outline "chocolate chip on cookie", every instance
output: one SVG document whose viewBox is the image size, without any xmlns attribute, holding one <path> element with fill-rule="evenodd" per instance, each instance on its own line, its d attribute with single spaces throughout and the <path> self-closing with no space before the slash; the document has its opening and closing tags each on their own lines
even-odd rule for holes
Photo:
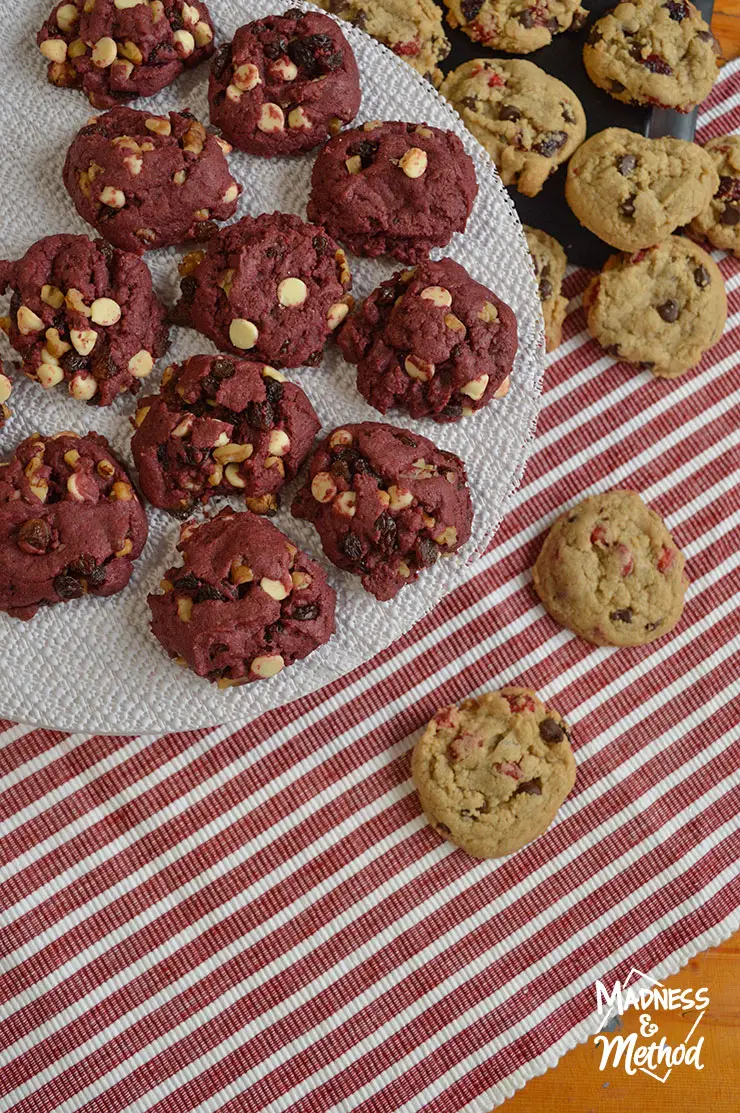
<svg viewBox="0 0 740 1113">
<path fill-rule="evenodd" d="M 532 690 L 510 686 L 439 710 L 412 751 L 412 774 L 424 813 L 435 831 L 476 858 L 493 858 L 511 854 L 545 832 L 574 785 L 576 773 L 567 725 L 557 712 L 547 708 Z"/>
<path fill-rule="evenodd" d="M 523 0 L 444 0 L 448 11 L 448 21 L 451 27 L 459 27 L 473 40 L 493 49 L 518 54 L 526 54 L 548 45 L 554 36 L 569 29 L 578 30 L 589 15 L 581 5 L 581 0 L 537 0 L 533 4 Z"/>
<path fill-rule="evenodd" d="M 732 252 L 736 257 L 740 257 L 740 136 L 732 134 L 712 138 L 705 143 L 703 150 L 712 158 L 719 176 L 719 181 L 713 197 L 691 222 L 687 230 L 689 235 L 701 242 L 708 242 L 712 247 Z"/>
<path fill-rule="evenodd" d="M 525 225 L 524 230 L 529 250 L 533 261 L 545 326 L 546 348 L 548 352 L 557 348 L 561 341 L 563 322 L 566 316 L 568 301 L 561 293 L 567 262 L 564 250 L 554 238 L 541 230 Z"/>
<path fill-rule="evenodd" d="M 533 570 L 534 586 L 545 608 L 554 619 L 588 641 L 600 645 L 637 646 L 651 642 L 670 632 L 681 618 L 687 581 L 684 571 L 684 559 L 660 517 L 647 507 L 636 492 L 618 489 L 588 498 L 562 515 L 551 528 Z"/>
<path fill-rule="evenodd" d="M 191 520 L 182 526 L 178 548 L 184 562 L 168 570 L 161 584 L 162 593 L 149 595 L 153 632 L 167 652 L 197 673 L 224 688 L 270 678 L 329 641 L 334 631 L 335 593 L 321 568 L 269 522 L 247 511 L 236 513 L 226 507 L 215 517 L 199 524 Z"/>
<path fill-rule="evenodd" d="M 433 0 L 317 0 L 319 6 L 356 26 L 388 47 L 436 86 L 440 84 L 443 76 L 438 64 L 449 55 L 450 45 L 443 28 L 441 11 Z"/>
</svg>

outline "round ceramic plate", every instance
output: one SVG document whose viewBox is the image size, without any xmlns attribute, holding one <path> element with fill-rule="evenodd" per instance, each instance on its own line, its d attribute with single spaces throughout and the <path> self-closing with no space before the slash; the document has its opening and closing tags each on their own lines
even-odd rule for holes
<svg viewBox="0 0 740 1113">
<path fill-rule="evenodd" d="M 147 597 L 172 563 L 180 524 L 168 514 L 148 507 L 150 537 L 127 589 L 111 599 L 90 598 L 40 611 L 30 623 L 0 615 L 0 717 L 68 730 L 125 733 L 188 729 L 247 719 L 322 687 L 362 663 L 404 633 L 467 575 L 477 555 L 486 549 L 523 470 L 537 414 L 543 359 L 542 317 L 522 230 L 512 204 L 489 159 L 452 110 L 418 73 L 361 31 L 343 24 L 361 70 L 363 100 L 357 123 L 372 119 L 424 122 L 457 132 L 475 163 L 480 190 L 465 235 L 456 235 L 445 251 L 511 305 L 518 319 L 519 348 L 509 394 L 472 418 L 445 427 L 391 413 L 386 420 L 424 434 L 466 461 L 475 512 L 472 540 L 458 557 L 440 561 L 390 603 L 380 603 L 363 591 L 358 581 L 325 562 L 313 528 L 282 510 L 273 521 L 300 546 L 323 563 L 338 594 L 336 634 L 327 646 L 270 680 L 224 690 L 173 664 L 150 633 Z M 6 156 L 0 164 L 0 256 L 16 259 L 40 236 L 61 232 L 91 232 L 76 214 L 62 184 L 61 172 L 68 144 L 92 112 L 83 93 L 50 87 L 34 38 L 52 2 L 13 4 L 3 17 L 3 62 L 0 72 L 0 104 Z M 48 392 L 16 375 L 11 418 L 0 437 L 4 455 L 31 432 L 100 431 L 130 467 L 130 417 L 136 405 L 130 396 L 107 409 L 89 408 L 72 400 L 64 389 Z M 232 172 L 244 188 L 237 217 L 276 209 L 304 216 L 314 155 L 266 160 L 235 152 L 229 157 Z M 326 430 L 341 423 L 383 419 L 356 393 L 355 372 L 331 346 L 321 368 L 288 372 L 307 392 Z M 156 113 L 187 107 L 207 122 L 207 66 L 200 66 L 154 98 L 134 104 Z M 177 299 L 179 252 L 171 248 L 146 254 L 160 298 L 169 306 Z M 355 298 L 362 298 L 400 266 L 391 259 L 365 260 L 350 256 Z M 171 350 L 146 386 L 154 389 L 165 363 L 216 349 L 192 330 L 173 329 Z M 228 40 L 245 18 L 242 0 L 210 0 L 219 42 Z M 268 15 L 287 5 L 251 0 L 250 18 Z M 5 343 L 1 355 L 11 370 L 16 359 Z M 290 489 L 282 499 L 290 507 Z"/>
</svg>

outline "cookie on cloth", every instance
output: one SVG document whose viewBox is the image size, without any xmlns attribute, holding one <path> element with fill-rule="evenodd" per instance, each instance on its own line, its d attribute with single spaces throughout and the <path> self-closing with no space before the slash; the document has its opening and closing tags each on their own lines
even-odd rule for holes
<svg viewBox="0 0 740 1113">
<path fill-rule="evenodd" d="M 465 62 L 447 75 L 440 90 L 460 115 L 468 128 L 490 154 L 505 185 L 514 185 L 518 191 L 528 196 L 535 196 L 562 162 L 568 159 L 585 137 L 586 121 L 581 102 L 567 86 L 529 61 L 521 59 L 478 59 Z"/>
<path fill-rule="evenodd" d="M 740 135 L 731 134 L 713 137 L 705 143 L 703 149 L 713 160 L 720 179 L 713 197 L 691 222 L 686 230 L 691 237 L 702 242 L 707 242 L 714 248 L 732 252 L 736 257 L 740 257 Z"/>
<path fill-rule="evenodd" d="M 210 118 L 212 122 L 234 146 L 251 154 L 270 157 L 298 153 L 318 146 L 356 116 L 361 98 L 358 68 L 351 48 L 336 21 L 320 13 L 291 9 L 283 14 L 257 20 L 239 28 L 232 41 L 221 47 L 212 64 L 209 87 Z"/>
<path fill-rule="evenodd" d="M 213 53 L 214 28 L 206 4 L 200 0 L 62 0 L 52 10 L 37 36 L 37 43 L 48 64 L 48 81 L 58 87 L 82 88 L 95 108 L 113 107 L 139 97 L 150 97 L 169 85 L 186 69 L 197 65 Z"/>
<path fill-rule="evenodd" d="M 493 49 L 518 54 L 527 54 L 550 44 L 554 36 L 564 31 L 581 29 L 589 14 L 581 5 L 581 0 L 538 0 L 534 4 L 524 0 L 444 0 L 448 13 L 448 21 L 451 27 L 459 27 L 473 40 Z"/>
<path fill-rule="evenodd" d="M 587 74 L 595 84 L 616 99 L 631 104 L 641 104 L 687 112 L 707 98 L 717 76 L 717 56 L 719 49 L 710 29 L 695 6 L 687 0 L 640 0 L 619 4 L 591 27 L 583 51 L 583 61 Z"/>
<path fill-rule="evenodd" d="M 473 163 L 456 134 L 422 124 L 371 121 L 359 128 L 345 130 L 331 140 L 319 151 L 312 171 L 312 187 L 307 209 L 309 219 L 320 224 L 355 254 L 374 257 L 386 253 L 406 263 L 422 262 L 433 247 L 447 246 L 454 232 L 464 232 L 477 192 L 477 182 Z"/>
<path fill-rule="evenodd" d="M 299 386 L 286 381 L 279 371 L 258 363 L 221 356 L 199 355 L 165 369 L 159 394 L 140 398 L 135 418 L 132 450 L 143 493 L 154 506 L 174 511 L 188 510 L 194 503 L 205 503 L 214 495 L 242 495 L 248 508 L 257 513 L 274 513 L 278 507 L 278 493 L 285 483 L 295 477 L 321 426 L 310 402 Z"/>
<path fill-rule="evenodd" d="M 167 571 L 161 594 L 149 594 L 153 633 L 169 655 L 223 688 L 272 677 L 328 642 L 335 629 L 335 593 L 321 568 L 266 519 L 225 508 L 215 517 L 200 523 L 192 521 L 182 525 L 178 547 L 184 561 Z"/>
<path fill-rule="evenodd" d="M 386 424 L 367 422 L 338 427 L 321 442 L 313 456 L 305 485 L 298 491 L 291 510 L 295 517 L 310 521 L 318 531 L 325 554 L 338 567 L 359 576 L 363 587 L 381 601 L 389 600 L 440 557 L 454 553 L 470 538 L 473 511 L 464 465 L 456 455 L 439 449 L 426 438 Z"/>
<path fill-rule="evenodd" d="M 275 213 L 245 218 L 223 229 L 210 240 L 206 251 L 191 252 L 181 263 L 181 296 L 173 314 L 175 322 L 193 327 L 211 339 L 222 350 L 260 360 L 278 368 L 320 364 L 326 340 L 348 313 L 351 278 L 344 252 L 321 226 L 306 223 L 292 214 Z"/>
<path fill-rule="evenodd" d="M 550 352 L 559 346 L 562 336 L 562 327 L 567 311 L 568 299 L 563 296 L 561 291 L 567 265 L 567 259 L 563 249 L 556 239 L 539 229 L 523 225 L 529 251 L 533 261 L 545 326 L 546 350 Z"/>
<path fill-rule="evenodd" d="M 624 128 L 609 128 L 586 139 L 569 161 L 565 190 L 566 200 L 581 224 L 611 246 L 626 251 L 636 251 L 660 242 L 707 207 L 719 184 L 719 178 L 710 155 L 696 144 L 670 137 L 650 138 Z"/>
<path fill-rule="evenodd" d="M 63 181 L 79 215 L 96 229 L 101 236 L 116 247 L 138 254 L 153 248 L 179 244 L 190 239 L 204 241 L 217 230 L 217 223 L 233 217 L 242 188 L 232 177 L 224 154 L 231 149 L 224 141 L 212 135 L 186 110 L 159 117 L 123 106 L 95 118 L 82 128 L 69 147 L 63 171 Z"/>
<path fill-rule="evenodd" d="M 169 334 L 165 310 L 153 292 L 151 275 L 145 263 L 133 254 L 119 250 L 101 239 L 93 241 L 83 235 L 59 234 L 37 241 L 18 262 L 0 261 L 0 293 L 11 287 L 9 341 L 23 359 L 22 372 L 48 390 L 65 382 L 72 398 L 100 406 L 109 406 L 122 392 L 136 393 L 168 346 Z"/>
<path fill-rule="evenodd" d="M 616 254 L 608 259 L 599 275 L 594 277 L 584 291 L 583 300 L 589 331 L 608 353 L 662 377 L 676 377 L 698 364 L 703 356 L 721 337 L 727 314 L 727 300 L 721 272 L 709 255 L 687 238 L 671 236 L 659 244 L 632 254 Z"/>
<path fill-rule="evenodd" d="M 570 746 L 569 727 L 557 712 L 546 707 L 532 690 L 515 687 L 507 687 L 439 710 L 412 751 L 412 773 L 423 811 L 436 832 L 475 858 L 494 858 L 511 854 L 542 834 L 549 827 L 575 783 L 575 762 Z"/>
<path fill-rule="evenodd" d="M 681 618 L 688 581 L 684 571 L 684 558 L 660 517 L 632 490 L 617 489 L 587 498 L 563 514 L 551 528 L 533 570 L 534 586 L 545 608 L 555 620 L 588 641 L 599 645 L 636 646 L 649 643 L 669 633 Z"/>
<path fill-rule="evenodd" d="M 508 391 L 510 374 L 517 347 L 517 324 L 512 310 L 491 291 L 473 279 L 463 267 L 450 259 L 423 262 L 415 271 L 402 271 L 382 283 L 349 319 L 338 334 L 338 343 L 347 360 L 358 366 L 357 389 L 381 414 L 393 407 L 404 409 L 414 418 L 430 416 L 437 422 L 451 422 L 472 414 Z"/>
<path fill-rule="evenodd" d="M 19 444 L 9 462 L 0 465 L 0 610 L 20 619 L 31 619 L 40 607 L 80 598 L 84 595 L 109 596 L 123 590 L 131 577 L 133 561 L 140 555 L 148 534 L 146 514 L 127 473 L 111 452 L 106 439 L 94 432 L 81 436 L 68 431 L 52 436 L 33 435 Z"/>
</svg>

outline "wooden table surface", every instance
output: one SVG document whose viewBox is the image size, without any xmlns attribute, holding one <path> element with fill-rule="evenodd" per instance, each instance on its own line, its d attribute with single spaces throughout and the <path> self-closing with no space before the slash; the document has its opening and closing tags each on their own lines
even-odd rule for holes
<svg viewBox="0 0 740 1113">
<path fill-rule="evenodd" d="M 702 1024 L 705 1040 L 702 1058 L 704 1069 L 700 1072 L 692 1068 L 677 1069 L 663 1085 L 641 1072 L 629 1077 L 622 1069 L 599 1072 L 600 1050 L 592 1043 L 580 1046 L 565 1056 L 556 1068 L 533 1080 L 502 1107 L 504 1113 L 541 1113 L 552 1110 L 562 1113 L 740 1113 L 740 935 L 740 931 L 724 944 L 696 957 L 678 975 L 666 981 L 667 985 L 695 989 L 708 986 L 711 1003 Z M 717 0 L 712 26 L 722 48 L 723 60 L 728 61 L 740 55 L 740 0 Z M 686 1024 L 677 1013 L 673 1023 L 663 1013 L 660 1030 L 678 1043 Z M 624 1019 L 623 1035 L 633 1031 L 636 1026 L 636 1016 Z"/>
</svg>

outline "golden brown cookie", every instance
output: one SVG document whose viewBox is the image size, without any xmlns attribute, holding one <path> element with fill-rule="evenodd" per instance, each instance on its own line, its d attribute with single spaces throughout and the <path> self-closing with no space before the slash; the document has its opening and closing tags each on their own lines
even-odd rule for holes
<svg viewBox="0 0 740 1113">
<path fill-rule="evenodd" d="M 704 146 L 704 151 L 714 160 L 719 179 L 715 194 L 705 207 L 692 221 L 687 231 L 692 237 L 701 241 L 708 241 L 713 247 L 732 252 L 736 257 L 740 257 L 740 135 L 731 135 L 713 137 Z"/>
<path fill-rule="evenodd" d="M 550 44 L 554 35 L 570 29 L 578 30 L 589 16 L 578 0 L 540 0 L 532 4 L 527 0 L 444 0 L 448 13 L 448 21 L 451 27 L 459 27 L 474 41 L 495 49 L 517 54 L 527 54 Z"/>
<path fill-rule="evenodd" d="M 528 246 L 534 265 L 545 326 L 546 349 L 549 353 L 561 343 L 562 326 L 567 310 L 568 300 L 560 293 L 567 264 L 567 260 L 564 250 L 555 238 L 538 229 L 525 225 L 524 230 Z"/>
<path fill-rule="evenodd" d="M 515 687 L 507 687 L 438 711 L 413 750 L 412 775 L 427 819 L 441 836 L 477 858 L 493 858 L 511 854 L 542 834 L 548 828 L 575 783 L 575 764 L 570 745 L 568 726 L 558 713 L 547 708 L 532 690 Z"/>
<path fill-rule="evenodd" d="M 684 572 L 684 558 L 659 516 L 647 507 L 638 494 L 631 490 L 617 489 L 588 498 L 564 513 L 551 528 L 533 570 L 533 584 L 546 610 L 555 620 L 588 641 L 599 645 L 636 646 L 651 642 L 671 631 L 681 617 L 688 580 Z"/>
</svg>

